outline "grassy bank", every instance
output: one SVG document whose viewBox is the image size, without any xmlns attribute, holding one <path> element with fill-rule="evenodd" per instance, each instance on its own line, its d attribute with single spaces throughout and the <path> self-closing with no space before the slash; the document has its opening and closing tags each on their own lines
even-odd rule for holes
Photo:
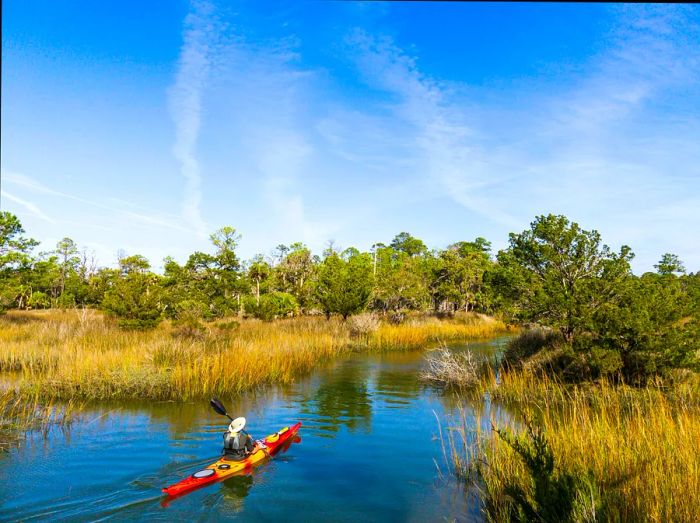
<svg viewBox="0 0 700 523">
<path fill-rule="evenodd" d="M 659 386 L 638 389 L 606 382 L 584 385 L 565 385 L 524 371 L 502 373 L 497 381 L 491 376 L 483 377 L 477 393 L 489 392 L 492 398 L 518 414 L 511 421 L 493 420 L 494 430 L 471 433 L 462 428 L 451 433 L 452 464 L 459 475 L 472 481 L 479 488 L 488 519 L 499 522 L 528 520 L 595 521 L 695 521 L 700 511 L 700 393 L 697 380 L 665 389 Z M 525 419 L 534 430 L 529 431 Z"/>
<path fill-rule="evenodd" d="M 187 332 L 166 323 L 151 331 L 123 331 L 98 311 L 41 311 L 36 312 L 12 312 L 0 318 L 0 372 L 12 373 L 14 385 L 24 394 L 33 394 L 43 397 L 99 399 L 110 398 L 118 399 L 135 398 L 182 400 L 211 395 L 228 395 L 270 383 L 288 383 L 322 362 L 354 350 L 391 350 L 417 348 L 432 342 L 467 340 L 497 334 L 506 330 L 503 324 L 488 317 L 468 315 L 449 320 L 415 317 L 398 326 L 376 321 L 360 332 L 351 329 L 352 324 L 335 319 L 327 320 L 315 317 L 263 322 L 256 320 L 226 321 L 211 324 L 202 332 Z"/>
</svg>

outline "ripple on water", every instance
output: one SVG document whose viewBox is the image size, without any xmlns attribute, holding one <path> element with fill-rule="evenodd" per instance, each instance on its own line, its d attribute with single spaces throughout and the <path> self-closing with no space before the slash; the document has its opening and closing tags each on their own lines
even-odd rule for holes
<svg viewBox="0 0 700 523">
<path fill-rule="evenodd" d="M 0 520 L 94 521 L 98 520 L 139 521 L 213 520 L 276 521 L 292 518 L 302 521 L 393 521 L 478 520 L 478 509 L 468 506 L 462 487 L 448 477 L 441 477 L 436 464 L 444 462 L 436 418 L 444 415 L 446 406 L 436 391 L 422 387 L 417 375 L 423 361 L 420 352 L 395 355 L 356 356 L 336 363 L 292 385 L 224 399 L 231 413 L 247 416 L 250 433 L 257 439 L 297 420 L 302 420 L 301 442 L 247 475 L 199 490 L 162 507 L 160 489 L 207 465 L 219 455 L 227 420 L 211 412 L 206 401 L 187 404 L 169 403 L 115 406 L 86 413 L 85 420 L 66 435 L 57 434 L 47 443 L 35 436 L 0 461 Z M 499 343 L 474 345 L 475 349 L 494 352 Z M 484 419 L 473 418 L 474 425 Z"/>
</svg>

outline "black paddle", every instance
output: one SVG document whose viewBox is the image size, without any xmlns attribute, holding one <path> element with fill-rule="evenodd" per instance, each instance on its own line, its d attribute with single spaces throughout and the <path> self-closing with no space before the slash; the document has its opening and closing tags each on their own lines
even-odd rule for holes
<svg viewBox="0 0 700 523">
<path fill-rule="evenodd" d="M 232 421 L 233 421 L 233 417 L 232 419 L 228 414 L 225 407 L 224 406 L 221 401 L 216 398 L 212 398 L 210 401 L 211 406 L 218 414 L 223 415 L 227 417 Z"/>
</svg>

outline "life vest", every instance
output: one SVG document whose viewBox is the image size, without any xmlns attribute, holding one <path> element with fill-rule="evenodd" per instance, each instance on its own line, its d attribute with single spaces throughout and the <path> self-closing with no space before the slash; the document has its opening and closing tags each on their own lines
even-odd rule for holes
<svg viewBox="0 0 700 523">
<path fill-rule="evenodd" d="M 248 434 L 241 430 L 240 432 L 233 434 L 227 431 L 224 435 L 224 452 L 229 455 L 233 455 L 242 457 L 246 455 L 248 449 L 252 448 L 252 442 L 248 443 L 251 438 Z"/>
</svg>

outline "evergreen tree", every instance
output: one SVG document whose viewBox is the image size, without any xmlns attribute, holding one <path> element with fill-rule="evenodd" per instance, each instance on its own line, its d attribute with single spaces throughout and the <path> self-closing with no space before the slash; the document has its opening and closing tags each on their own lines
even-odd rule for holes
<svg viewBox="0 0 700 523">
<path fill-rule="evenodd" d="M 345 251 L 343 256 L 336 253 L 332 253 L 324 259 L 319 268 L 315 288 L 316 297 L 328 318 L 333 313 L 340 314 L 345 320 L 350 315 L 360 312 L 365 308 L 371 295 L 373 279 L 372 274 L 372 261 L 369 255 L 355 252 Z"/>
</svg>

